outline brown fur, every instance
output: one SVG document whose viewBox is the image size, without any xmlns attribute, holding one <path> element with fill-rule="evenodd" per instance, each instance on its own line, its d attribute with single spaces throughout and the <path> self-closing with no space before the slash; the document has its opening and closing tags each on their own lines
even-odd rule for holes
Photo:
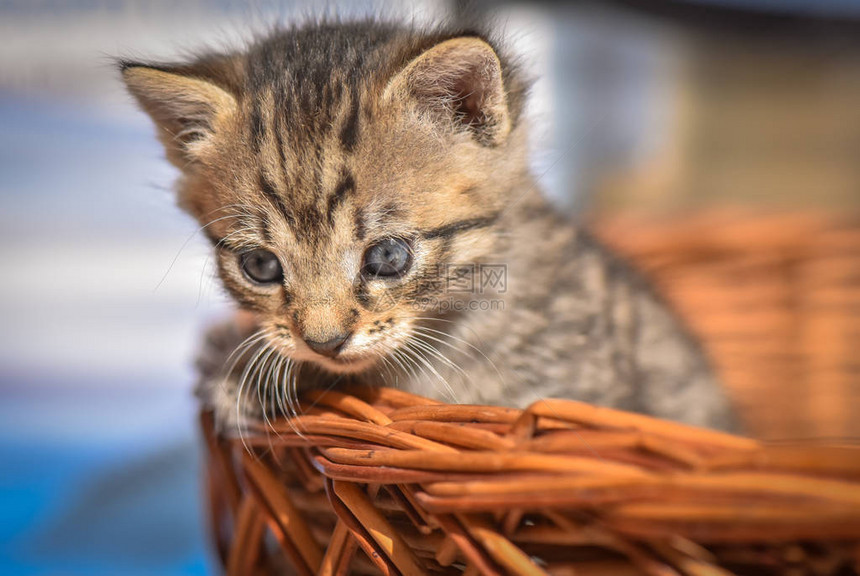
<svg viewBox="0 0 860 576">
<path fill-rule="evenodd" d="M 225 389 L 205 393 L 225 420 L 236 405 L 244 412 L 243 391 L 269 409 L 290 404 L 295 385 L 333 385 L 346 378 L 383 382 L 458 401 L 524 404 L 543 396 L 567 396 L 717 427 L 731 428 L 731 413 L 698 348 L 641 281 L 588 236 L 557 216 L 542 199 L 527 166 L 526 127 L 521 119 L 526 86 L 516 68 L 485 36 L 462 30 L 420 31 L 387 24 L 363 22 L 348 24 L 317 24 L 276 32 L 240 54 L 208 55 L 186 65 L 122 64 L 124 80 L 157 125 L 169 159 L 184 171 L 179 187 L 179 203 L 199 220 L 215 248 L 222 282 L 243 308 L 255 311 L 257 335 L 238 356 L 244 372 Z M 390 236 L 410 241 L 413 265 L 402 278 L 369 280 L 361 275 L 362 256 L 373 243 Z M 507 266 L 508 289 L 500 294 L 454 293 L 440 287 L 458 265 L 502 264 Z M 283 282 L 262 286 L 248 281 L 239 268 L 238 255 L 259 247 L 274 253 L 283 267 Z M 307 346 L 347 332 L 351 336 L 337 358 L 322 357 Z M 439 309 L 438 302 L 460 305 L 457 311 Z M 467 309 L 490 302 L 486 310 Z"/>
</svg>

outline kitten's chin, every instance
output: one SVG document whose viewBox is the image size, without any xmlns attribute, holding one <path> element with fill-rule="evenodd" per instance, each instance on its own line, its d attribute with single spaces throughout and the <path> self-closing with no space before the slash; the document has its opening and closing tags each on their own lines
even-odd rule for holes
<svg viewBox="0 0 860 576">
<path fill-rule="evenodd" d="M 372 357 L 348 358 L 325 358 L 322 357 L 312 360 L 319 366 L 331 372 L 339 374 L 354 374 L 363 372 L 370 368 L 376 363 L 376 359 Z"/>
</svg>

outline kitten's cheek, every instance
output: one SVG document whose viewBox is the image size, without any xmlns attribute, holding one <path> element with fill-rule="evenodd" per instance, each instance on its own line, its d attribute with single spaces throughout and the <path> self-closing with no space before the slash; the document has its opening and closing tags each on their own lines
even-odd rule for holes
<svg viewBox="0 0 860 576">
<path fill-rule="evenodd" d="M 359 354 L 367 352 L 372 346 L 374 339 L 370 335 L 365 332 L 355 332 L 341 351 L 341 354 L 347 356 L 353 354 Z"/>
<path fill-rule="evenodd" d="M 405 324 L 393 324 L 374 334 L 370 335 L 369 339 L 370 343 L 368 348 L 376 354 L 381 356 L 388 355 L 408 341 L 410 334 L 409 326 Z"/>
<path fill-rule="evenodd" d="M 288 334 L 279 334 L 270 339 L 270 343 L 280 354 L 287 355 L 292 355 L 295 351 L 295 343 L 293 337 Z"/>
</svg>

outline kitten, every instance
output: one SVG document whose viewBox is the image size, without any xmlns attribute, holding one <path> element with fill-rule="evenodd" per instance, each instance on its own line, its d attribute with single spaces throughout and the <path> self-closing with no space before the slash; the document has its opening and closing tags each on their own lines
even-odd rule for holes
<svg viewBox="0 0 860 576">
<path fill-rule="evenodd" d="M 222 423 L 237 425 L 236 419 L 291 408 L 297 388 L 361 381 L 392 385 L 451 401 L 524 406 L 542 397 L 567 397 L 709 427 L 734 429 L 734 414 L 698 346 L 642 280 L 586 232 L 572 225 L 545 201 L 529 168 L 524 103 L 527 86 L 520 69 L 485 35 L 464 29 L 421 30 L 369 20 L 350 23 L 317 23 L 276 31 L 242 51 L 208 54 L 186 63 L 164 64 L 123 61 L 120 68 L 128 88 L 155 123 L 169 160 L 181 169 L 178 204 L 198 219 L 213 246 L 223 284 L 252 321 L 224 328 L 210 338 L 201 391 Z M 224 376 L 225 357 L 239 344 L 238 367 Z"/>
</svg>

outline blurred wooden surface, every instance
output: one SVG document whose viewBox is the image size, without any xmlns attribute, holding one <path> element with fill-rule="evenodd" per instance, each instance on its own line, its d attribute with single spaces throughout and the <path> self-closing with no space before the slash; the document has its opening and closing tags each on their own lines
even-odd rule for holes
<svg viewBox="0 0 860 576">
<path fill-rule="evenodd" d="M 771 439 L 792 439 L 816 437 L 860 437 L 860 213 L 851 217 L 816 213 L 759 214 L 726 211 L 659 219 L 630 216 L 602 217 L 593 226 L 597 235 L 637 265 L 649 277 L 704 342 L 719 373 L 756 437 Z"/>
</svg>

